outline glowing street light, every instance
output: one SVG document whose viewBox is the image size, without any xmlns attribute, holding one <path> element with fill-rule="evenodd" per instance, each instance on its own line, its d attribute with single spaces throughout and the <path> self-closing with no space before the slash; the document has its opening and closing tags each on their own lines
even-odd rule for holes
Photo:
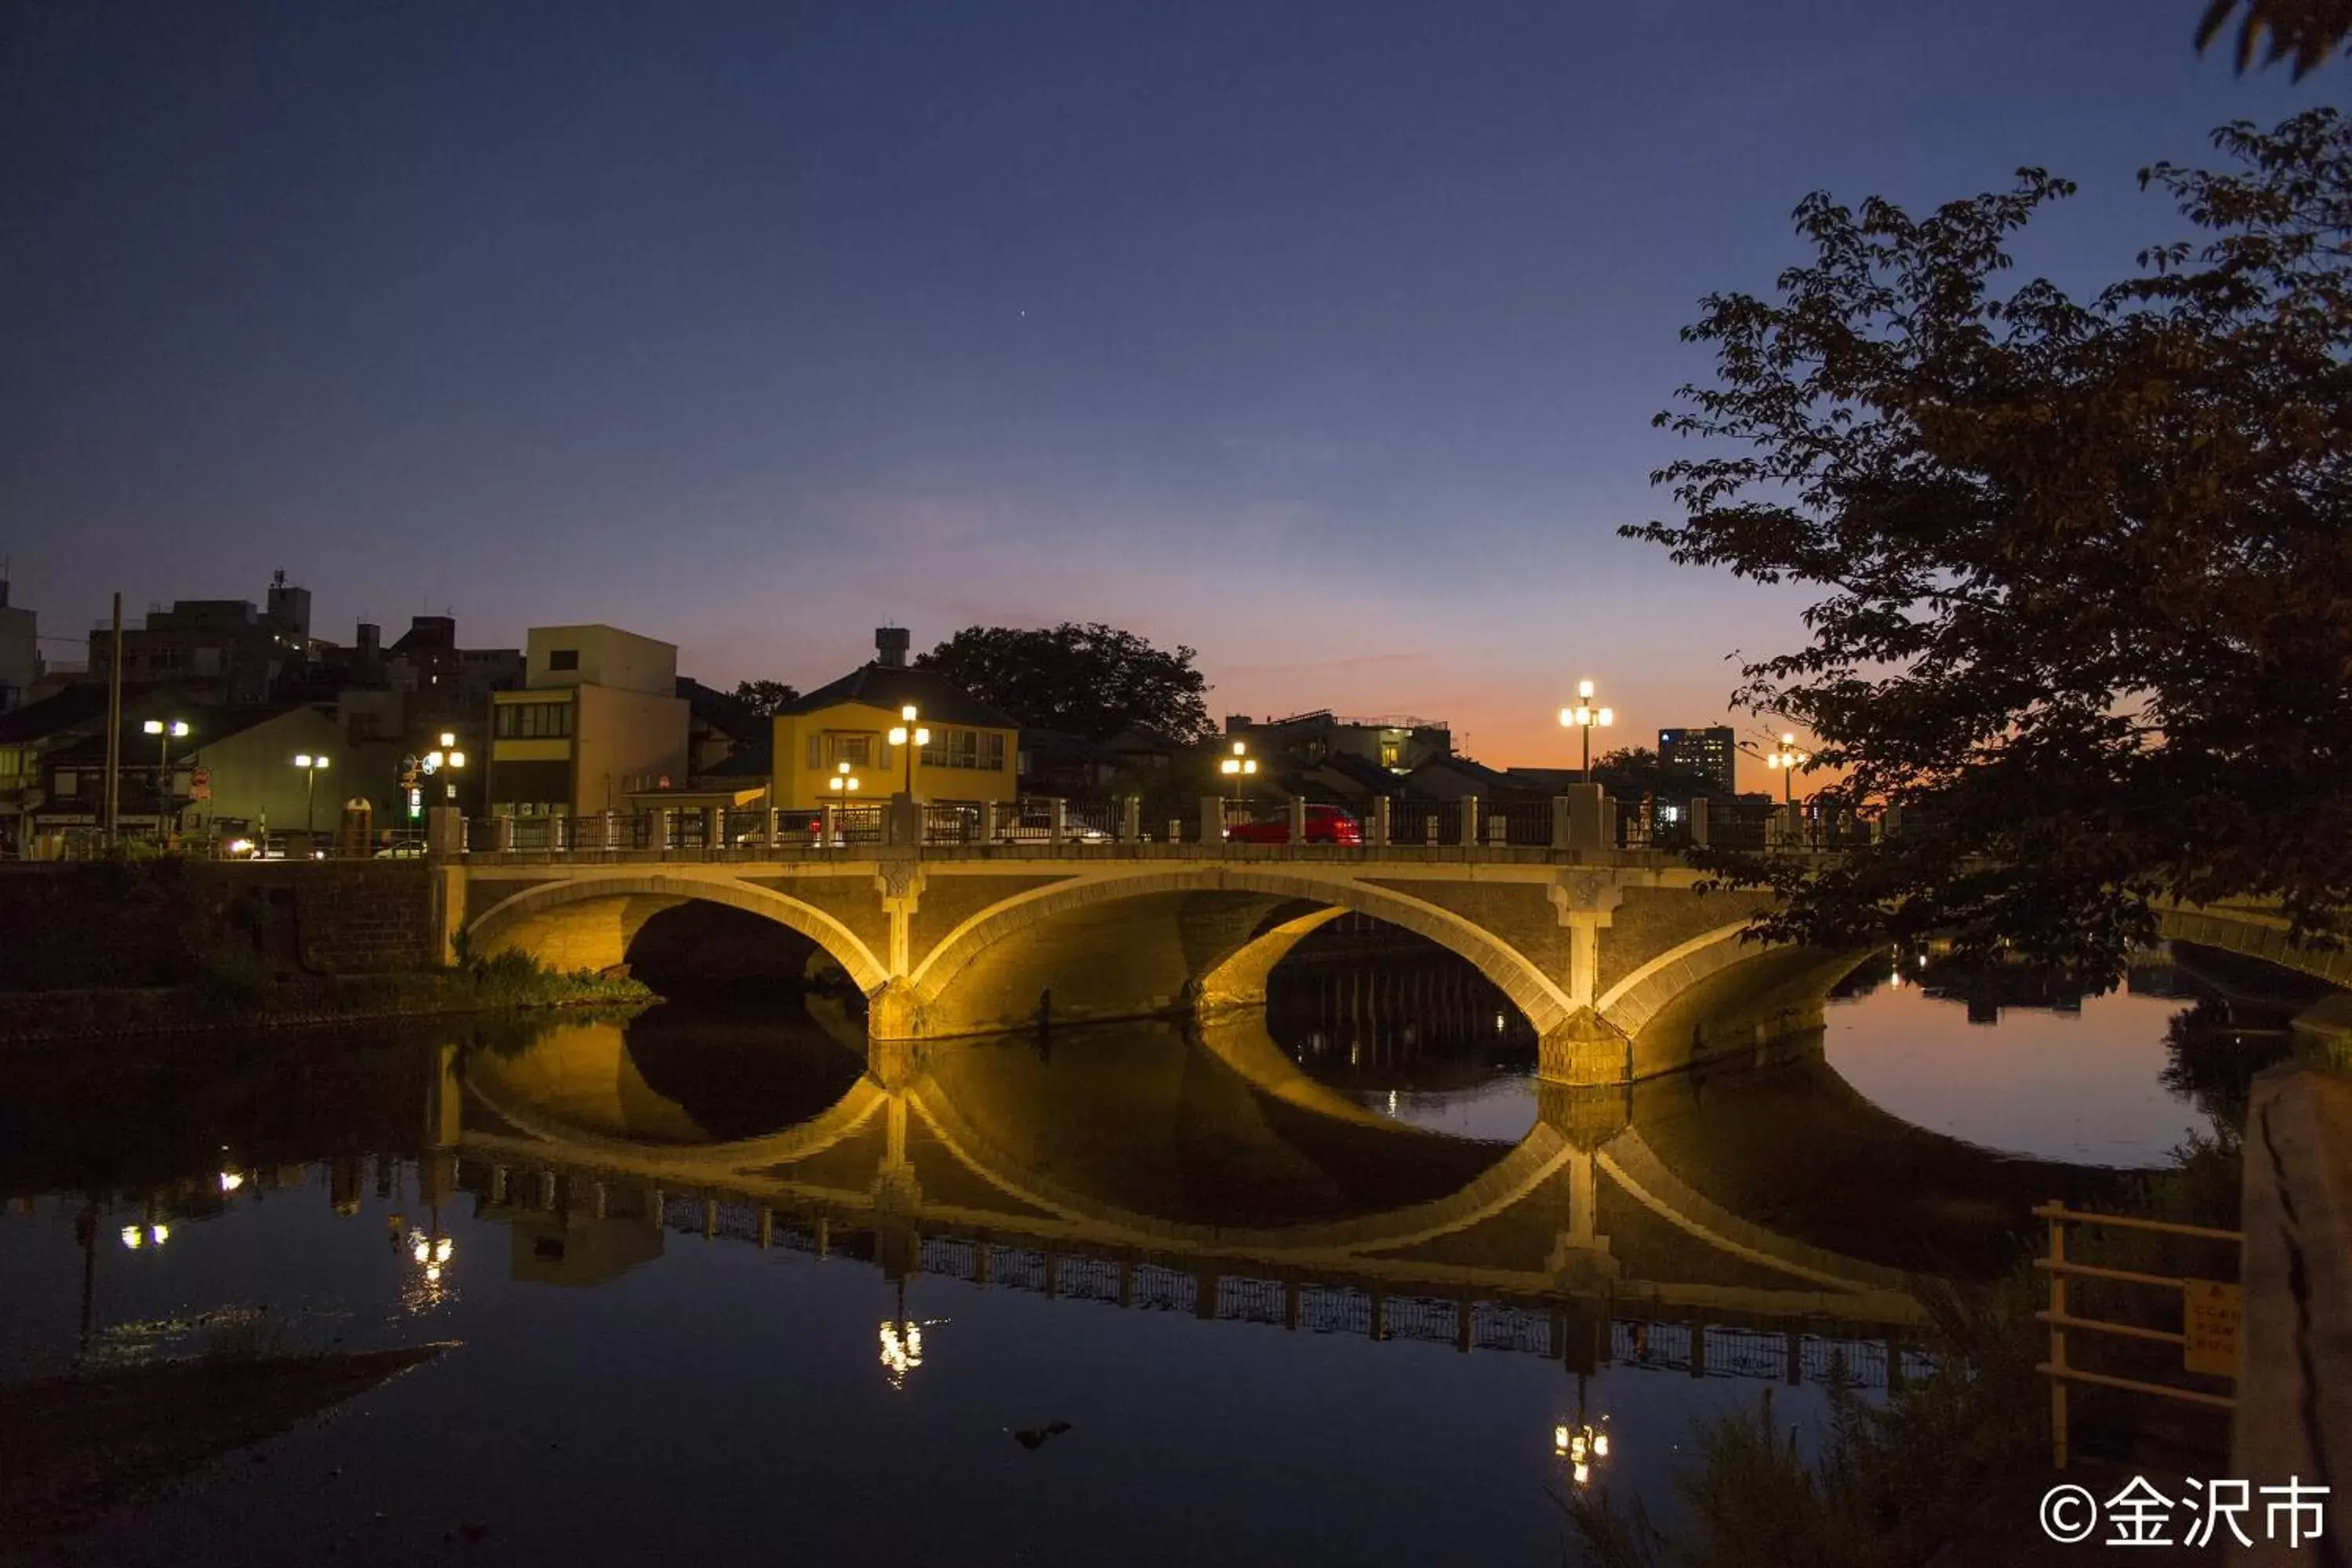
<svg viewBox="0 0 2352 1568">
<path fill-rule="evenodd" d="M 1247 747 L 1245 742 L 1236 741 L 1232 743 L 1232 753 L 1220 761 L 1220 773 L 1229 776 L 1255 775 L 1259 771 L 1256 760 L 1247 755 Z"/>
<path fill-rule="evenodd" d="M 918 726 L 919 712 L 916 705 L 909 703 L 901 707 L 900 714 L 903 723 L 889 730 L 887 739 L 890 745 L 904 749 L 906 759 L 906 792 L 910 802 L 914 797 L 913 783 L 917 752 L 930 742 L 929 729 Z"/>
<path fill-rule="evenodd" d="M 827 780 L 829 790 L 836 794 L 858 792 L 862 782 L 852 771 L 852 763 L 845 759 L 837 763 L 837 772 Z"/>
<path fill-rule="evenodd" d="M 1784 805 L 1792 804 L 1794 773 L 1798 768 L 1811 763 L 1811 754 L 1796 749 L 1796 736 L 1791 732 L 1785 732 L 1779 738 L 1779 747 L 1764 755 L 1768 768 L 1780 772 L 1784 781 Z"/>
<path fill-rule="evenodd" d="M 186 738 L 191 732 L 191 726 L 186 721 L 176 719 L 163 720 L 149 719 L 142 723 L 143 733 L 157 737 L 159 745 L 159 779 L 157 790 L 157 814 L 159 837 L 165 831 L 164 823 L 170 809 L 172 792 L 168 754 L 171 740 Z"/>
<path fill-rule="evenodd" d="M 315 831 L 315 794 L 317 773 L 331 765 L 331 759 L 323 754 L 306 753 L 298 753 L 293 760 L 294 765 L 304 772 L 306 779 L 306 832 Z"/>
<path fill-rule="evenodd" d="M 1591 784 L 1591 739 L 1593 727 L 1612 727 L 1614 721 L 1613 710 L 1607 707 L 1593 707 L 1591 702 L 1595 691 L 1594 682 L 1590 678 L 1578 681 L 1578 704 L 1559 710 L 1559 721 L 1561 726 L 1580 730 L 1582 735 L 1582 782 Z"/>
</svg>

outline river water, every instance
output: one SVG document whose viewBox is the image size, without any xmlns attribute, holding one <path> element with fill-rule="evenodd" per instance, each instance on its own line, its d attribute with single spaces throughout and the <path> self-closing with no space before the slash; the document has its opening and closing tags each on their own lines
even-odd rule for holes
<svg viewBox="0 0 2352 1568">
<path fill-rule="evenodd" d="M 0 1376 L 102 1373 L 206 1349 L 349 1350 L 450 1341 L 447 1352 L 261 1441 L 153 1481 L 91 1523 L 11 1542 L 33 1561 L 131 1564 L 377 1563 L 1558 1563 L 1566 1541 L 1559 1499 L 1580 1484 L 1563 1443 L 1591 1428 L 1585 1474 L 1670 1516 L 1695 1421 L 1771 1390 L 1785 1420 L 1816 1421 L 1833 1364 L 1872 1389 L 1922 1364 L 1910 1270 L 1980 1280 L 2006 1268 L 2036 1198 L 2104 1190 L 2208 1123 L 2179 1045 L 2214 1015 L 2171 970 L 2076 1007 L 1970 1005 L 1925 972 L 1881 963 L 1827 1005 L 1824 1027 L 1747 1063 L 1610 1094 L 1540 1092 L 1525 1025 L 1472 973 L 1441 956 L 1334 952 L 1277 970 L 1266 1015 L 1202 1031 L 1145 1024 L 965 1043 L 890 1086 L 865 1078 L 854 1023 L 823 1001 L 669 1002 L 635 1018 L 158 1042 L 130 1069 L 59 1050 L 16 1061 L 0 1095 Z"/>
</svg>

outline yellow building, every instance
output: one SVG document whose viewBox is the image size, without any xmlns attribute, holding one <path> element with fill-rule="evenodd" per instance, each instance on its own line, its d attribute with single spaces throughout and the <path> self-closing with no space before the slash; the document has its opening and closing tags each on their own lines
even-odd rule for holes
<svg viewBox="0 0 2352 1568">
<path fill-rule="evenodd" d="M 877 659 L 780 710 L 773 719 L 772 799 L 782 809 L 815 808 L 830 801 L 882 801 L 908 786 L 908 748 L 890 745 L 887 737 L 908 705 L 917 709 L 917 725 L 929 731 L 929 739 L 916 759 L 912 784 L 917 798 L 929 802 L 987 804 L 1017 799 L 1018 725 L 1014 720 L 971 696 L 942 677 L 908 665 L 908 633 L 902 628 L 882 628 L 876 633 Z"/>
<path fill-rule="evenodd" d="M 493 693 L 486 796 L 491 816 L 564 816 L 627 808 L 631 793 L 685 784 L 688 763 L 688 702 L 677 695 L 676 646 L 602 625 L 532 627 L 528 634 L 524 688 Z"/>
</svg>

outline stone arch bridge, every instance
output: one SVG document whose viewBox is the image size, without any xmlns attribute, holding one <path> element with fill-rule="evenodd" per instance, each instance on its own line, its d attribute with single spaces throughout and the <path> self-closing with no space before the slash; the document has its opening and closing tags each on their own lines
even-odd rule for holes
<svg viewBox="0 0 2352 1568">
<path fill-rule="evenodd" d="M 476 855 L 437 863 L 436 906 L 445 952 L 524 952 L 557 967 L 603 969 L 626 963 L 632 941 L 655 914 L 697 900 L 743 910 L 801 934 L 866 996 L 868 1041 L 878 1060 L 937 1041 L 1061 1023 L 1190 1015 L 1207 1020 L 1264 1004 L 1268 973 L 1307 933 L 1345 911 L 1363 914 L 1414 932 L 1472 963 L 1522 1011 L 1538 1035 L 1540 1075 L 1566 1086 L 1624 1082 L 1755 1051 L 1770 1039 L 1817 1024 L 1825 992 L 1865 955 L 1756 943 L 1744 933 L 1769 894 L 1699 890 L 1702 875 L 1669 851 L 1560 851 L 1502 847 L 1372 847 L 1126 845 L 763 852 Z M 2352 986 L 2352 954 L 2308 952 L 2288 946 L 2281 921 L 2255 909 L 2168 910 L 2166 934 L 2239 951 Z"/>
</svg>

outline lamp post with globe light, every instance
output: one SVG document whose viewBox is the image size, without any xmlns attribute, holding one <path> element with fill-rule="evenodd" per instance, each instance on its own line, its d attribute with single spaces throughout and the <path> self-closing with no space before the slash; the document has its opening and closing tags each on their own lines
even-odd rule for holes
<svg viewBox="0 0 2352 1568">
<path fill-rule="evenodd" d="M 1613 710 L 1607 707 L 1593 707 L 1591 702 L 1595 691 L 1594 682 L 1588 679 L 1578 681 L 1578 704 L 1559 710 L 1559 721 L 1562 726 L 1580 731 L 1582 738 L 1582 783 L 1591 783 L 1591 739 L 1593 727 L 1612 727 L 1614 721 Z"/>
<path fill-rule="evenodd" d="M 890 745 L 904 749 L 906 767 L 906 793 L 910 803 L 914 797 L 914 784 L 917 752 L 929 743 L 930 731 L 918 725 L 919 712 L 917 706 L 911 703 L 901 706 L 900 714 L 902 723 L 889 730 L 887 738 Z"/>
<path fill-rule="evenodd" d="M 1784 784 L 1784 805 L 1793 805 L 1793 779 L 1795 772 L 1811 762 L 1811 754 L 1797 748 L 1797 738 L 1793 732 L 1782 732 L 1769 751 L 1751 742 L 1742 742 L 1738 749 L 1766 763 L 1767 768 L 1781 773 Z"/>
<path fill-rule="evenodd" d="M 1244 799 L 1239 781 L 1244 778 L 1255 776 L 1258 771 L 1257 760 L 1247 755 L 1247 744 L 1240 740 L 1232 742 L 1231 753 L 1220 759 L 1219 773 L 1222 777 L 1235 781 L 1235 801 L 1239 803 Z"/>
</svg>

